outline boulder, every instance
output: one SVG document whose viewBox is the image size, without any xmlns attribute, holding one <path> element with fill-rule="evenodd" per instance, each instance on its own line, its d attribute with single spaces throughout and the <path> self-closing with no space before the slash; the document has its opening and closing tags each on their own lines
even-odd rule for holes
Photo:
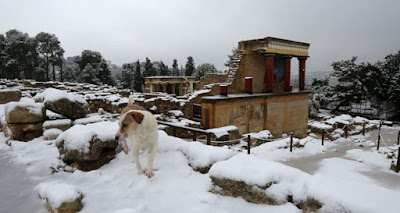
<svg viewBox="0 0 400 213">
<path fill-rule="evenodd" d="M 44 141 L 45 140 L 53 140 L 57 139 L 57 138 L 63 131 L 59 129 L 55 128 L 51 129 L 48 129 L 43 132 Z"/>
<path fill-rule="evenodd" d="M 46 108 L 52 111 L 66 116 L 71 119 L 76 119 L 85 117 L 88 113 L 89 109 L 89 106 L 85 99 L 81 96 L 76 94 L 68 93 L 65 91 L 60 90 L 51 88 L 48 88 L 43 92 L 35 96 L 35 102 L 43 102 Z"/>
<path fill-rule="evenodd" d="M 4 109 L 6 120 L 7 123 L 12 124 L 25 124 L 43 122 L 46 116 L 46 113 L 44 105 L 39 103 L 28 103 L 16 102 L 13 102 L 6 104 Z"/>
<path fill-rule="evenodd" d="M 115 151 L 118 146 L 118 142 L 113 138 L 118 128 L 118 124 L 110 122 L 100 122 L 98 123 L 83 125 L 76 125 L 66 131 L 59 136 L 56 141 L 56 145 L 60 154 L 62 160 L 67 164 L 84 171 L 88 171 L 97 169 L 111 161 L 115 157 L 116 151 Z"/>
<path fill-rule="evenodd" d="M 42 123 L 40 122 L 41 123 L 21 124 L 8 124 L 10 123 L 3 124 L 3 130 L 6 137 L 10 137 L 10 139 L 14 140 L 25 141 L 25 142 L 41 136 L 43 132 L 42 129 Z"/>
<path fill-rule="evenodd" d="M 11 102 L 19 101 L 20 100 L 22 95 L 20 90 L 6 89 L 4 90 L 0 90 L 0 104 L 5 104 Z"/>
<path fill-rule="evenodd" d="M 39 184 L 36 188 L 40 198 L 46 200 L 46 206 L 50 213 L 76 213 L 82 209 L 82 205 L 81 201 L 83 196 L 80 190 L 73 186 L 69 184 L 64 183 L 60 183 L 56 181 L 51 181 L 53 182 L 48 182 Z"/>
<path fill-rule="evenodd" d="M 64 131 L 65 131 L 71 127 L 72 123 L 73 122 L 69 119 L 61 119 L 57 120 L 49 120 L 44 122 L 43 125 L 43 130 L 54 129 L 52 128 L 58 129 Z"/>
</svg>

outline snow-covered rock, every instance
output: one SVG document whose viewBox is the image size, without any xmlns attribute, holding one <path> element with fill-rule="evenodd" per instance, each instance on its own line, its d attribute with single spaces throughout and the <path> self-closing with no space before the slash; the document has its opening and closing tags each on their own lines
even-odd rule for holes
<svg viewBox="0 0 400 213">
<path fill-rule="evenodd" d="M 40 198 L 46 200 L 46 206 L 50 212 L 65 213 L 74 213 L 80 211 L 82 207 L 81 201 L 83 196 L 81 192 L 74 186 L 69 184 L 63 183 L 56 181 L 50 181 L 52 182 L 47 182 L 39 184 L 36 188 Z"/>
<path fill-rule="evenodd" d="M 60 90 L 51 88 L 48 88 L 43 92 L 35 96 L 35 102 L 42 102 L 45 104 L 46 108 L 57 113 L 64 115 L 71 119 L 76 119 L 84 117 L 88 114 L 89 108 L 88 104 L 84 98 L 84 97 L 76 94 L 68 93 L 65 91 Z"/>
<path fill-rule="evenodd" d="M 35 103 L 15 102 L 11 102 L 7 104 L 6 103 L 4 110 L 7 123 L 12 124 L 20 124 L 35 123 L 42 122 L 45 118 L 46 114 L 45 109 L 43 104 L 39 103 Z"/>
<path fill-rule="evenodd" d="M 115 150 L 119 143 L 113 138 L 118 129 L 118 124 L 110 122 L 99 122 L 94 124 L 82 125 L 75 125 L 63 133 L 57 138 L 56 142 L 61 158 L 68 164 L 72 164 L 82 170 L 86 171 L 96 169 L 107 163 L 115 157 Z"/>
<path fill-rule="evenodd" d="M 70 128 L 72 123 L 73 122 L 69 119 L 61 119 L 57 120 L 49 120 L 44 122 L 43 125 L 43 130 L 53 129 L 54 128 L 59 129 L 63 131 L 64 131 Z"/>
<path fill-rule="evenodd" d="M 52 129 L 48 129 L 43 132 L 43 136 L 44 140 L 55 140 L 59 135 L 63 133 L 63 131 L 57 128 L 50 128 Z"/>
</svg>

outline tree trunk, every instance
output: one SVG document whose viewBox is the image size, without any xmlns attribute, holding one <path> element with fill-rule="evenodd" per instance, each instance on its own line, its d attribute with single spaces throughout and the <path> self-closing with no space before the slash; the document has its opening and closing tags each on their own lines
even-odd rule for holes
<svg viewBox="0 0 400 213">
<path fill-rule="evenodd" d="M 53 81 L 56 81 L 56 79 L 55 66 L 53 62 L 52 67 Z"/>
<path fill-rule="evenodd" d="M 60 65 L 60 81 L 63 82 L 63 62 L 61 62 Z"/>
</svg>

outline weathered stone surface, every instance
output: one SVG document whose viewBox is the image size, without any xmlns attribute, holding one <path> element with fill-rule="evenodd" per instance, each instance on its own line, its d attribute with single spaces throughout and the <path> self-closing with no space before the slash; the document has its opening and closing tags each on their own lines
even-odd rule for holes
<svg viewBox="0 0 400 213">
<path fill-rule="evenodd" d="M 11 90 L 5 89 L 7 90 L 0 90 L 0 104 L 5 104 L 14 101 L 19 101 L 21 97 L 21 91 L 19 90 Z"/>
<path fill-rule="evenodd" d="M 47 201 L 47 203 L 46 205 L 48 209 L 51 213 L 74 213 L 78 212 L 82 209 L 82 205 L 81 201 L 82 197 L 81 198 L 77 198 L 77 199 L 71 202 L 66 202 L 62 203 L 60 207 L 56 209 L 55 210 L 51 208 Z"/>
<path fill-rule="evenodd" d="M 52 101 L 46 101 L 45 104 L 46 108 L 57 113 L 64 115 L 71 119 L 76 119 L 85 117 L 88 113 L 88 105 L 82 103 L 70 101 L 69 99 L 63 98 L 58 100 Z"/>
<path fill-rule="evenodd" d="M 80 150 L 69 150 L 64 148 L 64 141 L 62 140 L 56 144 L 58 148 L 61 157 L 67 164 L 71 164 L 76 165 L 77 168 L 86 171 L 97 169 L 110 161 L 114 158 L 116 153 L 115 150 L 118 146 L 118 142 L 114 140 L 105 141 L 101 141 L 100 139 L 95 136 L 93 136 L 89 143 L 90 144 L 89 148 L 89 152 L 85 153 Z"/>
<path fill-rule="evenodd" d="M 63 131 L 59 129 L 55 128 L 51 129 L 48 129 L 43 132 L 43 136 L 44 140 L 55 140 Z"/>
<path fill-rule="evenodd" d="M 72 121 L 69 119 L 58 119 L 60 120 L 55 120 L 45 121 L 43 124 L 43 130 L 53 129 L 53 128 L 62 130 L 63 131 L 64 131 L 70 128 L 72 124 Z"/>
<path fill-rule="evenodd" d="M 6 105 L 4 110 L 7 123 L 12 124 L 20 124 L 35 123 L 44 121 L 45 117 L 46 117 L 46 113 L 44 105 L 39 103 L 27 103 L 14 102 L 6 104 Z"/>
<path fill-rule="evenodd" d="M 25 141 L 25 142 L 41 136 L 43 132 L 42 129 L 42 123 L 40 122 L 41 123 L 23 124 L 4 124 L 3 126 L 3 130 L 6 137 L 10 137 L 10 139 L 14 140 Z"/>
</svg>

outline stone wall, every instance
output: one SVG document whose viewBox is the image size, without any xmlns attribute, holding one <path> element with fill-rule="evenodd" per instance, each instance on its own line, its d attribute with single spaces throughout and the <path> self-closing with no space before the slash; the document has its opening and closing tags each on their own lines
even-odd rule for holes
<svg viewBox="0 0 400 213">
<path fill-rule="evenodd" d="M 251 132 L 258 132 L 265 129 L 269 130 L 275 137 L 279 137 L 283 134 L 290 134 L 292 131 L 295 137 L 305 137 L 307 133 L 308 123 L 308 92 L 302 92 L 300 93 L 284 93 L 280 95 L 275 94 L 267 95 L 250 95 L 242 94 L 241 98 L 234 96 L 226 99 L 215 96 L 216 100 L 210 99 L 207 100 L 203 99 L 202 106 L 202 126 L 210 128 L 216 128 L 231 125 L 238 126 L 240 134 Z M 206 123 L 206 109 L 209 113 L 208 118 L 208 126 Z"/>
<path fill-rule="evenodd" d="M 197 82 L 195 88 L 196 90 L 200 90 L 204 88 L 205 84 L 206 85 L 217 83 L 223 83 L 228 82 L 228 75 L 226 74 L 218 74 L 211 73 L 207 74 L 203 77 Z"/>
</svg>

